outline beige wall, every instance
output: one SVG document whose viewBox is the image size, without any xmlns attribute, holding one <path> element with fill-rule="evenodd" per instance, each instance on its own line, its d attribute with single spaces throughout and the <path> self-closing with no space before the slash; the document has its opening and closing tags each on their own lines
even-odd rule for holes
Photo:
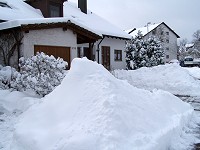
<svg viewBox="0 0 200 150">
<path fill-rule="evenodd" d="M 52 29 L 34 30 L 30 30 L 29 33 L 24 33 L 24 37 L 22 41 L 22 47 L 21 45 L 22 55 L 26 58 L 30 57 L 34 55 L 34 45 L 39 45 L 56 46 L 62 46 L 69 47 L 71 48 L 70 53 L 71 57 L 70 55 L 71 60 L 77 56 L 77 38 L 76 34 L 72 33 L 74 32 L 70 30 L 65 31 L 64 32 L 62 28 L 56 28 Z"/>
</svg>

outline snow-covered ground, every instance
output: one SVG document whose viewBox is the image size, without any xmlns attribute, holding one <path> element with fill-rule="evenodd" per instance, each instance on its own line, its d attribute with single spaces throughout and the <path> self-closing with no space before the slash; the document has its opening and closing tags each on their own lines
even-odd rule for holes
<svg viewBox="0 0 200 150">
<path fill-rule="evenodd" d="M 13 138 L 13 134 L 15 129 L 15 126 L 18 121 L 18 117 L 32 105 L 40 102 L 40 99 L 36 98 L 38 97 L 34 95 L 29 93 L 24 93 L 15 91 L 11 92 L 7 90 L 0 90 L 0 150 L 10 150 L 10 146 Z"/>
<path fill-rule="evenodd" d="M 0 90 L 0 149 L 5 150 L 29 150 L 33 149 L 42 150 L 46 149 L 59 150 L 61 149 L 66 150 L 132 150 L 168 150 L 184 150 L 192 147 L 192 144 L 199 142 L 198 138 L 195 138 L 196 134 L 195 130 L 198 129 L 198 123 L 200 123 L 200 115 L 193 111 L 191 105 L 182 101 L 178 98 L 166 91 L 158 90 L 168 82 L 166 90 L 170 91 L 169 89 L 173 81 L 175 91 L 181 92 L 175 94 L 182 94 L 180 88 L 184 90 L 191 86 L 192 90 L 186 94 L 198 95 L 199 82 L 186 70 L 174 65 L 168 65 L 151 68 L 145 68 L 139 69 L 134 72 L 134 78 L 131 70 L 130 74 L 126 71 L 115 71 L 115 74 L 126 80 L 128 74 L 128 82 L 117 79 L 99 64 L 83 59 L 74 59 L 70 70 L 61 84 L 52 93 L 41 99 L 27 93 L 15 92 Z M 145 76 L 146 72 L 153 80 L 148 79 L 148 87 L 140 76 Z M 133 86 L 127 83 L 134 79 L 140 79 L 141 85 L 139 85 L 139 81 L 133 83 L 138 83 Z M 172 80 L 168 79 L 170 74 L 167 70 L 173 75 Z M 157 89 L 151 88 L 154 82 Z M 157 82 L 152 76 L 157 75 Z M 184 87 L 179 87 L 188 84 Z M 164 73 L 166 78 L 164 80 Z M 136 88 L 139 87 L 144 89 Z M 145 90 L 150 89 L 151 91 Z"/>
<path fill-rule="evenodd" d="M 113 71 L 114 76 L 120 79 L 128 81 L 130 84 L 136 87 L 149 90 L 157 89 L 161 89 L 177 95 L 185 95 L 196 96 L 200 96 L 200 80 L 198 80 L 198 77 L 200 77 L 200 69 L 198 68 L 188 68 L 186 69 L 176 64 L 165 64 L 167 65 L 162 65 L 154 67 L 148 68 L 144 67 L 136 70 L 126 71 L 128 70 L 117 70 Z"/>
</svg>

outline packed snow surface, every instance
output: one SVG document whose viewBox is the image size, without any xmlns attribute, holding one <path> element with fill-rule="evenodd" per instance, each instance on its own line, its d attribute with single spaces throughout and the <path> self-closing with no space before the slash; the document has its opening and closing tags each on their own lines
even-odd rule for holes
<svg viewBox="0 0 200 150">
<path fill-rule="evenodd" d="M 19 115 L 26 110 L 32 105 L 40 101 L 39 99 L 33 97 L 35 97 L 35 96 L 31 94 L 19 92 L 15 91 L 11 92 L 8 90 L 0 90 L 0 149 L 3 150 L 10 150 L 10 144 L 11 146 L 14 131 L 16 122 L 17 122 Z"/>
<path fill-rule="evenodd" d="M 184 69 L 188 70 L 190 75 L 199 80 L 200 80 L 200 68 L 198 67 L 194 67 L 190 68 L 186 67 Z"/>
<path fill-rule="evenodd" d="M 145 67 L 135 70 L 128 70 L 130 71 L 124 70 L 115 70 L 113 73 L 116 77 L 120 79 L 127 80 L 130 84 L 139 88 L 148 89 L 146 90 L 160 89 L 165 90 L 171 93 L 179 95 L 183 95 L 198 96 L 200 95 L 199 90 L 200 92 L 200 81 L 195 78 L 191 75 L 192 73 L 196 75 L 199 74 L 199 70 L 194 68 L 193 72 L 192 70 L 189 71 L 176 64 L 165 64 L 167 65 L 162 65 L 149 68 Z"/>
<path fill-rule="evenodd" d="M 21 115 L 19 123 L 17 124 L 11 148 L 13 150 L 42 150 L 46 149 L 51 150 L 128 150 L 141 149 L 150 150 L 161 149 L 170 143 L 170 138 L 176 130 L 176 128 L 180 127 L 187 118 L 193 111 L 190 105 L 181 101 L 180 99 L 167 92 L 159 90 L 155 90 L 151 92 L 133 87 L 125 81 L 117 79 L 101 65 L 83 58 L 83 59 L 76 58 L 72 62 L 70 70 L 61 84 L 51 93 L 44 98 L 42 103 L 36 104 Z"/>
</svg>

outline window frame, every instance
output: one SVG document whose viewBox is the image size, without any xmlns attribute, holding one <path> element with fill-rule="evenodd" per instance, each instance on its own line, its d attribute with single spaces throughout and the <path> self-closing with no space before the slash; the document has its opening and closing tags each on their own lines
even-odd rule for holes
<svg viewBox="0 0 200 150">
<path fill-rule="evenodd" d="M 61 11 L 62 7 L 61 9 L 62 6 L 58 3 L 53 2 L 49 2 L 49 17 L 53 17 L 51 18 L 56 17 L 62 17 L 62 13 L 61 15 L 62 12 Z M 51 7 L 57 8 L 56 7 L 58 8 L 58 16 L 56 15 L 53 16 L 51 13 L 52 8 Z"/>
<path fill-rule="evenodd" d="M 114 52 L 114 61 L 122 61 L 122 50 L 115 49 Z"/>
</svg>

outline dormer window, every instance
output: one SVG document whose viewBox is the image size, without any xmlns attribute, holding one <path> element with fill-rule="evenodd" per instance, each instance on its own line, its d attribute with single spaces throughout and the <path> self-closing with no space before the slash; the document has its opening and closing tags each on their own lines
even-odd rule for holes
<svg viewBox="0 0 200 150">
<path fill-rule="evenodd" d="M 0 6 L 3 7 L 11 8 L 7 3 L 1 2 L 0 1 Z"/>
<path fill-rule="evenodd" d="M 54 3 L 50 3 L 49 8 L 50 17 L 61 17 L 62 16 L 61 13 L 61 6 L 58 4 Z"/>
</svg>

